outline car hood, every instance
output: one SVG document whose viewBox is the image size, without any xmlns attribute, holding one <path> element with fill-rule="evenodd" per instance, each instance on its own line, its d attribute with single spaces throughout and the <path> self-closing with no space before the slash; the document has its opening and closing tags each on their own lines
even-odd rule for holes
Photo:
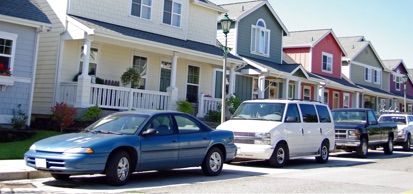
<svg viewBox="0 0 413 194">
<path fill-rule="evenodd" d="M 356 123 L 340 122 L 335 122 L 334 125 L 335 129 L 349 129 L 364 128 L 365 124 L 360 123 Z"/>
<path fill-rule="evenodd" d="M 69 133 L 71 134 L 66 134 L 54 136 L 41 140 L 35 143 L 36 151 L 59 152 L 63 152 L 68 149 L 73 148 L 88 147 L 92 147 L 98 144 L 105 145 L 105 142 L 117 142 L 116 138 L 117 139 L 126 137 L 124 136 L 126 135 L 106 134 L 82 133 Z"/>
<path fill-rule="evenodd" d="M 235 132 L 257 132 L 268 133 L 268 132 L 283 123 L 279 122 L 271 121 L 259 120 L 229 120 L 219 125 L 216 129 L 227 130 Z"/>
</svg>

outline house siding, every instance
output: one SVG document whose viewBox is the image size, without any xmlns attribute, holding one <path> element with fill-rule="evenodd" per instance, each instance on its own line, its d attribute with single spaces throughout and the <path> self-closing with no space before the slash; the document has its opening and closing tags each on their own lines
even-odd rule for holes
<svg viewBox="0 0 413 194">
<path fill-rule="evenodd" d="M 194 5 L 192 5 L 191 7 L 190 5 L 188 24 L 188 39 L 193 41 L 202 42 L 207 44 L 214 45 L 216 44 L 216 40 L 217 32 L 215 28 L 212 27 L 217 25 L 216 24 L 218 16 L 218 12 L 213 10 L 207 9 L 203 7 Z"/>
<path fill-rule="evenodd" d="M 13 114 L 13 110 L 19 105 L 21 106 L 20 109 L 28 116 L 29 107 L 30 95 L 32 91 L 31 87 L 32 83 L 33 69 L 34 61 L 33 61 L 36 48 L 37 33 L 35 28 L 3 22 L 0 22 L 0 31 L 15 34 L 17 34 L 16 44 L 14 59 L 14 64 L 12 70 L 12 76 L 15 80 L 13 86 L 7 86 L 5 91 L 0 91 L 0 123 L 9 123 L 11 118 Z"/>
<path fill-rule="evenodd" d="M 240 20 L 238 24 L 238 28 L 237 49 L 238 54 L 254 58 L 262 59 L 263 60 L 267 60 L 278 63 L 282 63 L 282 35 L 283 29 L 274 17 L 271 12 L 267 6 L 263 6 L 261 7 Z M 263 19 L 265 21 L 267 29 L 271 30 L 270 37 L 270 44 L 269 57 L 260 56 L 260 55 L 251 54 L 250 50 L 251 48 L 251 26 L 256 24 L 259 19 Z"/>
<path fill-rule="evenodd" d="M 382 82 L 381 82 L 382 84 L 382 90 L 389 92 L 390 92 L 390 73 L 388 72 L 382 71 L 382 78 L 381 76 Z"/>
<path fill-rule="evenodd" d="M 315 46 L 312 50 L 312 68 L 311 72 L 330 77 L 339 78 L 341 78 L 341 59 L 342 53 L 341 48 L 340 48 L 332 34 L 331 33 L 325 37 L 317 44 Z M 322 71 L 322 57 L 323 52 L 331 54 L 333 56 L 332 73 L 330 73 Z"/>
<path fill-rule="evenodd" d="M 308 71 L 311 71 L 310 66 L 310 59 L 311 61 L 310 52 L 310 48 L 284 48 L 284 52 L 289 56 L 297 63 L 302 64 L 304 68 Z"/>
<path fill-rule="evenodd" d="M 370 46 L 369 46 L 361 52 L 354 60 L 360 63 L 367 64 L 370 66 L 382 69 L 381 63 L 374 53 Z"/>
</svg>

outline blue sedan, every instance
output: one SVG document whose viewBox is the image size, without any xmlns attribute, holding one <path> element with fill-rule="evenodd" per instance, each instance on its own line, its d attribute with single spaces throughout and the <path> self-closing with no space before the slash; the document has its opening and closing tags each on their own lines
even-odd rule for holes
<svg viewBox="0 0 413 194">
<path fill-rule="evenodd" d="M 224 162 L 232 160 L 235 156 L 237 149 L 235 145 L 233 132 L 222 130 L 213 130 L 195 117 L 184 113 L 171 111 L 129 111 L 112 114 L 99 120 L 80 133 L 72 133 L 55 136 L 41 140 L 33 144 L 25 154 L 26 165 L 41 171 L 50 172 L 55 179 L 66 180 L 72 175 L 87 174 L 106 174 L 107 184 L 118 186 L 126 184 L 131 173 L 140 171 L 170 169 L 197 166 L 201 166 L 204 174 L 208 176 L 218 176 L 222 170 Z"/>
</svg>

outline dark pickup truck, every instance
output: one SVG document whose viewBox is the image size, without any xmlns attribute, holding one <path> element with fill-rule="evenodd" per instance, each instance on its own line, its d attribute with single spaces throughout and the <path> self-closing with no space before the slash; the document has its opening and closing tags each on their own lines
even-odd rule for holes
<svg viewBox="0 0 413 194">
<path fill-rule="evenodd" d="M 331 111 L 333 116 L 335 127 L 336 149 L 343 149 L 349 152 L 356 151 L 358 157 L 365 158 L 367 155 L 369 149 L 375 149 L 378 147 L 383 147 L 385 154 L 389 155 L 393 153 L 393 143 L 394 135 L 397 134 L 397 124 L 393 122 L 379 123 L 373 110 L 364 108 L 344 108 L 342 109 L 334 109 Z"/>
</svg>

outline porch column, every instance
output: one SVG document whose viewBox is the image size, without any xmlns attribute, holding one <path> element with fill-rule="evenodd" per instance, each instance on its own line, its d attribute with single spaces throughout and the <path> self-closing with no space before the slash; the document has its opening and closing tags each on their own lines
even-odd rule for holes
<svg viewBox="0 0 413 194">
<path fill-rule="evenodd" d="M 229 89 L 228 94 L 231 95 L 229 96 L 234 95 L 235 91 L 235 81 L 236 77 L 235 72 L 235 67 L 236 67 L 235 65 L 231 65 L 230 69 L 229 80 Z"/>
<path fill-rule="evenodd" d="M 301 92 L 301 86 L 302 88 L 301 83 L 301 81 L 297 80 L 299 81 L 294 82 L 296 83 L 295 92 L 295 96 L 292 98 L 301 99 L 302 99 Z"/>
<path fill-rule="evenodd" d="M 355 101 L 356 105 L 355 103 L 355 108 L 360 108 L 360 92 L 356 92 L 356 96 L 355 100 L 356 99 Z"/>
<path fill-rule="evenodd" d="M 282 95 L 283 99 L 288 99 L 289 85 L 289 81 L 290 81 L 288 78 L 284 80 L 284 87 L 285 85 L 284 89 L 283 96 Z"/>
<path fill-rule="evenodd" d="M 260 75 L 258 79 L 258 99 L 264 99 L 265 97 L 264 93 L 265 89 L 265 75 Z"/>
<path fill-rule="evenodd" d="M 85 38 L 83 48 L 83 57 L 82 74 L 78 76 L 77 89 L 76 100 L 75 107 L 82 108 L 86 108 L 90 107 L 89 98 L 90 98 L 91 82 L 91 78 L 88 74 L 90 53 L 91 43 L 93 40 L 93 36 L 85 36 Z"/>
<path fill-rule="evenodd" d="M 177 89 L 176 84 L 177 66 L 178 54 L 177 52 L 173 52 L 172 61 L 171 74 L 171 78 L 170 85 L 167 89 L 167 91 L 170 95 L 169 105 L 168 109 L 171 110 L 176 110 L 176 103 L 178 100 L 178 87 Z"/>
<path fill-rule="evenodd" d="M 324 101 L 324 96 L 325 86 L 324 86 L 320 84 L 321 85 L 317 85 L 318 89 L 318 96 L 317 100 L 321 102 L 322 103 L 324 103 L 325 99 Z"/>
</svg>

